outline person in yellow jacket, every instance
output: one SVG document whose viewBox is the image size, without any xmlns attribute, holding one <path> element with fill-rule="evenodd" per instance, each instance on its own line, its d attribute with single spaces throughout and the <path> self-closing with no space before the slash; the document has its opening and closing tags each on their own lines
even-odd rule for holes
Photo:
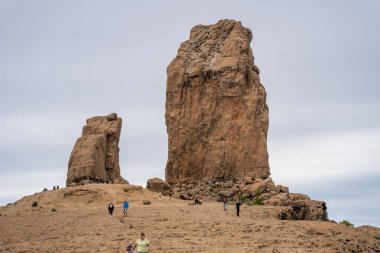
<svg viewBox="0 0 380 253">
<path fill-rule="evenodd" d="M 137 252 L 140 253 L 148 253 L 149 251 L 149 240 L 147 239 L 145 239 L 145 235 L 142 231 L 140 239 L 137 239 L 134 245 L 134 249 L 135 251 L 137 246 Z"/>
</svg>

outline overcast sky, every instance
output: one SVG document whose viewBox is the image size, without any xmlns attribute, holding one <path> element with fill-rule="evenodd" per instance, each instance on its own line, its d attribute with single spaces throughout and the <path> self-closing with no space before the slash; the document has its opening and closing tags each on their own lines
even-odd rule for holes
<svg viewBox="0 0 380 253">
<path fill-rule="evenodd" d="M 164 117 L 165 101 L 166 67 L 175 56 L 180 43 L 188 39 L 191 27 L 198 24 L 212 24 L 224 18 L 239 20 L 253 31 L 252 45 L 256 63 L 261 71 L 261 80 L 267 90 L 270 113 L 270 123 L 268 144 L 272 177 L 276 183 L 289 186 L 291 192 L 305 193 L 313 198 L 326 201 L 330 218 L 338 221 L 346 219 L 357 225 L 366 224 L 380 226 L 380 72 L 380 1 L 326 1 L 141 1 L 27 1 L 1 0 L 0 8 L 0 204 L 3 205 L 57 184 L 64 187 L 69 156 L 87 118 L 116 112 L 124 119 L 120 144 L 120 158 L 122 175 L 131 183 L 145 186 L 147 178 L 158 177 L 163 178 L 167 155 L 167 137 Z"/>
</svg>

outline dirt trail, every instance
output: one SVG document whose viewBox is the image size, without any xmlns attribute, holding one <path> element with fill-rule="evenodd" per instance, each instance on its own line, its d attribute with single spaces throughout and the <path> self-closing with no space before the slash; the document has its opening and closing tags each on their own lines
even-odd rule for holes
<svg viewBox="0 0 380 253">
<path fill-rule="evenodd" d="M 233 206 L 228 206 L 228 211 L 224 213 L 222 204 L 214 202 L 205 203 L 201 206 L 189 205 L 188 201 L 174 199 L 170 200 L 166 197 L 160 199 L 158 195 L 140 187 L 123 185 L 89 185 L 46 192 L 25 197 L 13 205 L 0 208 L 0 252 L 64 252 L 125 252 L 125 245 L 129 242 L 134 242 L 143 230 L 153 246 L 151 252 L 328 252 L 380 252 L 380 240 L 373 238 L 377 233 L 380 237 L 380 229 L 375 228 L 355 229 L 329 222 L 295 221 L 281 221 L 275 217 L 281 207 L 259 206 L 241 206 L 241 217 L 236 217 Z M 129 217 L 123 218 L 122 203 L 126 198 L 130 202 Z M 114 201 L 115 207 L 114 217 L 108 217 L 107 206 L 110 201 Z M 152 201 L 151 205 L 142 205 L 144 198 Z M 34 201 L 38 203 L 37 207 L 30 207 Z"/>
</svg>

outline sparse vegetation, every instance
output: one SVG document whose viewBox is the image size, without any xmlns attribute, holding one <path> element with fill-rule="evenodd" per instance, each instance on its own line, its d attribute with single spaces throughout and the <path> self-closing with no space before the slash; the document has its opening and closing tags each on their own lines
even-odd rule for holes
<svg viewBox="0 0 380 253">
<path fill-rule="evenodd" d="M 37 207 L 38 204 L 37 201 L 33 201 L 35 202 L 32 202 L 32 207 Z"/>
<path fill-rule="evenodd" d="M 254 201 L 252 200 L 247 200 L 245 203 L 249 206 L 253 206 L 254 205 Z"/>
<path fill-rule="evenodd" d="M 375 239 L 380 240 L 380 236 L 374 236 Z"/>
<path fill-rule="evenodd" d="M 261 197 L 261 193 L 259 192 L 258 192 L 255 197 L 253 201 L 253 205 L 264 205 L 263 200 Z"/>
<path fill-rule="evenodd" d="M 346 220 L 342 220 L 344 221 L 339 222 L 339 224 L 346 225 L 348 227 L 354 227 L 354 224 L 353 224 Z"/>
<path fill-rule="evenodd" d="M 254 198 L 247 198 L 240 195 L 236 196 L 237 199 L 242 203 L 244 203 L 249 206 L 258 205 L 264 205 L 263 200 L 261 197 L 261 193 L 259 191 Z M 235 201 L 233 200 L 228 200 L 227 205 L 234 205 L 235 203 Z"/>
<path fill-rule="evenodd" d="M 54 208 L 51 209 L 52 212 L 56 212 L 56 209 Z"/>
<path fill-rule="evenodd" d="M 237 197 L 240 202 L 243 203 L 247 200 L 242 196 L 240 195 Z"/>
<path fill-rule="evenodd" d="M 232 200 L 228 200 L 227 203 L 227 205 L 234 205 L 234 202 Z"/>
</svg>

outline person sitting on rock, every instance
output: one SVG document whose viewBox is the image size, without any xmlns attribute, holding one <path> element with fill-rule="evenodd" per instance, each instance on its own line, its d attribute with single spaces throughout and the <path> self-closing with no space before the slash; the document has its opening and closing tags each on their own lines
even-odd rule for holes
<svg viewBox="0 0 380 253">
<path fill-rule="evenodd" d="M 114 206 L 112 202 L 111 202 L 108 207 L 109 216 L 112 217 L 114 209 Z"/>
<path fill-rule="evenodd" d="M 195 205 L 202 205 L 202 202 L 197 196 L 194 200 Z"/>
</svg>

